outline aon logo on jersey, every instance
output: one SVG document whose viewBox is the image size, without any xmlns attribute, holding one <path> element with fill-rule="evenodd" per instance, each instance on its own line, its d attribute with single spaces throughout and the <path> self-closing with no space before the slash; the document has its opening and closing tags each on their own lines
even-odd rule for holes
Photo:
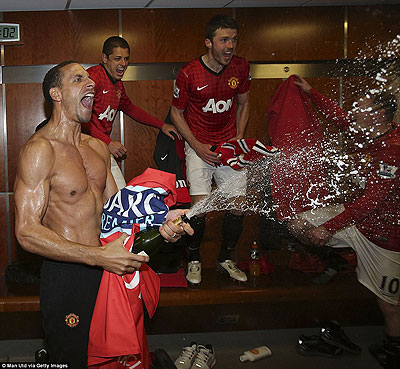
<svg viewBox="0 0 400 369">
<path fill-rule="evenodd" d="M 106 118 L 106 120 L 112 122 L 114 120 L 116 111 L 114 109 L 110 109 L 110 104 L 105 111 L 99 115 L 98 119 L 100 120 L 104 120 L 102 119 Z"/>
<path fill-rule="evenodd" d="M 228 111 L 232 106 L 232 99 L 228 99 L 227 101 L 221 100 L 217 102 L 216 103 L 213 97 L 211 100 L 210 98 L 206 106 L 202 108 L 202 109 L 204 113 L 211 112 L 215 114 L 216 113 L 222 113 Z"/>
</svg>

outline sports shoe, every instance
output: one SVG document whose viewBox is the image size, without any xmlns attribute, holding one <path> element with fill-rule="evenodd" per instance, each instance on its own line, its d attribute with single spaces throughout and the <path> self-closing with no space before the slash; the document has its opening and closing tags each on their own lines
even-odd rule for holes
<svg viewBox="0 0 400 369">
<path fill-rule="evenodd" d="M 191 342 L 190 346 L 183 347 L 181 352 L 175 361 L 175 364 L 176 368 L 181 369 L 189 369 L 191 368 L 194 361 L 198 352 L 197 348 L 197 344 L 195 342 Z"/>
<path fill-rule="evenodd" d="M 399 367 L 400 359 L 400 339 L 397 337 L 390 337 L 386 336 L 382 344 L 375 344 L 370 346 L 369 350 L 372 356 L 380 363 L 383 368 L 388 369 L 396 369 Z"/>
<path fill-rule="evenodd" d="M 192 261 L 188 263 L 186 278 L 191 284 L 200 284 L 201 282 L 201 262 L 199 261 Z"/>
<path fill-rule="evenodd" d="M 216 363 L 215 354 L 212 345 L 206 344 L 208 345 L 198 345 L 197 347 L 197 351 L 198 351 L 194 361 L 191 367 L 191 369 L 209 369 L 213 368 Z"/>
<path fill-rule="evenodd" d="M 347 352 L 354 354 L 360 354 L 362 350 L 358 345 L 354 344 L 346 334 L 337 321 L 331 321 L 322 327 L 321 326 L 321 331 L 320 335 L 323 340 L 328 343 L 332 345 L 342 349 Z"/>
<path fill-rule="evenodd" d="M 231 260 L 226 260 L 223 262 L 221 262 L 217 265 L 219 270 L 223 272 L 228 274 L 231 278 L 237 281 L 243 282 L 247 282 L 247 277 L 245 273 L 238 268 L 235 263 Z"/>
<path fill-rule="evenodd" d="M 311 280 L 313 284 L 322 285 L 324 285 L 330 282 L 335 275 L 336 275 L 338 271 L 332 268 L 326 268 L 326 270 L 322 273 L 315 277 Z"/>
<path fill-rule="evenodd" d="M 296 347 L 298 353 L 303 356 L 315 356 L 332 357 L 336 357 L 342 353 L 342 349 L 329 344 L 326 342 L 318 335 L 308 336 L 301 335 L 298 340 Z"/>
</svg>

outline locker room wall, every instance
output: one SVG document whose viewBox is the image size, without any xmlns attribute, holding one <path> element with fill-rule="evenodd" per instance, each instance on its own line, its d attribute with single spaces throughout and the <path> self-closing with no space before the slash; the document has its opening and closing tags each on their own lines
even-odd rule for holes
<svg viewBox="0 0 400 369">
<path fill-rule="evenodd" d="M 237 54 L 246 58 L 251 62 L 268 63 L 308 61 L 322 61 L 358 57 L 360 50 L 373 58 L 376 45 L 392 40 L 400 31 L 400 5 L 377 6 L 212 9 L 94 10 L 25 12 L 7 12 L 2 14 L 2 22 L 21 22 L 23 29 L 23 46 L 4 46 L 2 57 L 3 67 L 16 66 L 20 67 L 56 64 L 64 60 L 74 59 L 84 64 L 97 64 L 100 60 L 102 44 L 108 36 L 121 34 L 131 44 L 131 63 L 186 63 L 204 52 L 204 27 L 210 16 L 219 13 L 232 14 L 239 22 L 240 28 Z M 50 113 L 43 100 L 40 83 L 24 83 L 2 83 L 0 93 L 0 210 L 3 215 L 0 220 L 0 274 L 8 263 L 17 259 L 33 258 L 18 246 L 14 234 L 13 186 L 19 149 L 34 131 L 35 126 Z M 125 161 L 125 177 L 129 180 L 150 166 L 155 167 L 152 157 L 157 130 L 133 122 L 129 117 L 123 116 L 123 141 L 128 150 L 128 157 Z M 155 79 L 125 82 L 126 91 L 134 103 L 160 119 L 166 116 L 172 97 L 173 79 Z M 245 136 L 267 141 L 267 106 L 282 78 L 273 76 L 268 78 L 253 78 L 250 96 L 250 120 Z M 312 85 L 328 96 L 346 101 L 346 90 L 341 89 L 347 79 L 316 77 L 308 78 Z M 203 266 L 213 266 L 219 247 L 219 231 L 211 230 L 209 226 L 204 238 L 203 257 Z M 257 217 L 248 217 L 239 247 L 239 257 L 244 257 L 257 231 Z M 113 138 L 121 139 L 119 117 L 114 124 Z"/>
</svg>

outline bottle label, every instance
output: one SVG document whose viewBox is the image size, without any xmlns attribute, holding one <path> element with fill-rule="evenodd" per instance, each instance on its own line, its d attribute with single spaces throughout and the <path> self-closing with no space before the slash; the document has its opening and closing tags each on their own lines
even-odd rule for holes
<svg viewBox="0 0 400 369">
<path fill-rule="evenodd" d="M 260 352 L 256 349 L 250 349 L 252 350 L 248 350 L 255 355 L 258 355 L 259 353 Z"/>
<path fill-rule="evenodd" d="M 136 255 L 139 255 L 143 256 L 148 257 L 148 254 L 143 250 L 141 251 Z"/>
</svg>

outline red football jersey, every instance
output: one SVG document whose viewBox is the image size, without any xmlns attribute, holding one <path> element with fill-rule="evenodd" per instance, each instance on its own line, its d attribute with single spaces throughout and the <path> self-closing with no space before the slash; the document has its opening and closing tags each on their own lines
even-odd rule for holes
<svg viewBox="0 0 400 369">
<path fill-rule="evenodd" d="M 201 59 L 201 57 L 192 61 L 180 69 L 177 77 L 172 105 L 180 110 L 184 110 L 184 117 L 195 137 L 202 143 L 215 144 L 220 144 L 236 136 L 236 96 L 247 92 L 250 88 L 250 83 L 251 79 L 249 63 L 243 58 L 234 55 L 231 62 L 218 73 L 215 72 L 208 68 Z"/>
<path fill-rule="evenodd" d="M 362 194 L 355 200 L 344 203 L 345 211 L 323 224 L 327 230 L 333 233 L 353 223 L 363 235 L 376 245 L 385 249 L 400 252 L 400 225 L 399 221 L 400 207 L 400 178 L 399 174 L 400 160 L 400 128 L 393 123 L 393 130 L 379 137 L 374 139 L 372 143 L 365 144 L 355 152 L 368 163 L 368 172 Z M 313 89 L 311 89 L 309 95 L 311 99 L 324 114 L 342 128 L 347 128 L 351 122 L 346 112 L 342 110 L 339 106 Z"/>
<path fill-rule="evenodd" d="M 82 123 L 82 132 L 90 135 L 103 141 L 108 145 L 111 141 L 110 137 L 114 120 L 118 111 L 122 111 L 133 119 L 143 124 L 159 128 L 165 123 L 150 115 L 140 108 L 133 104 L 126 94 L 122 81 L 114 81 L 102 64 L 91 67 L 87 70 L 91 78 L 95 83 L 95 96 L 91 121 L 87 123 Z"/>
</svg>

